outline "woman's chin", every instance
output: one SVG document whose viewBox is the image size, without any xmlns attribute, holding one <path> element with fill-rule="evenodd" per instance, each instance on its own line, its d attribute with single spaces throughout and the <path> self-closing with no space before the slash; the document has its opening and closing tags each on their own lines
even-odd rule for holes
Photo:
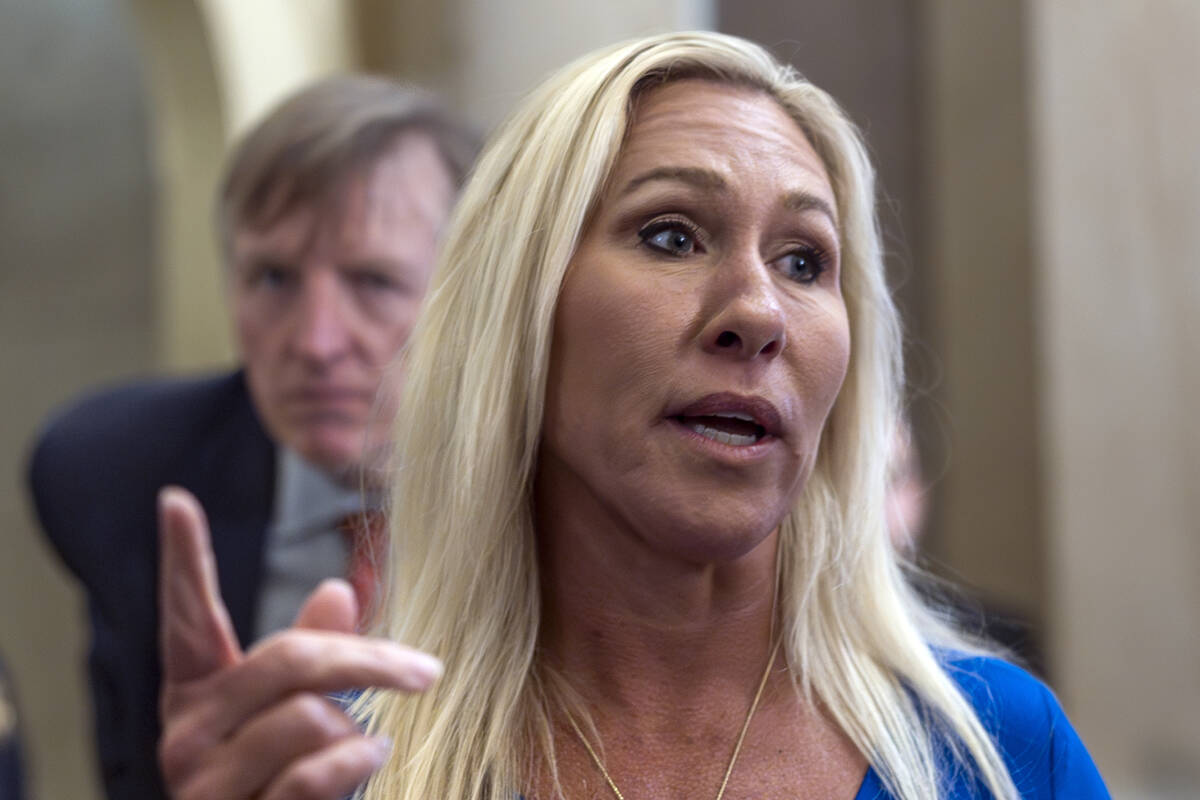
<svg viewBox="0 0 1200 800">
<path fill-rule="evenodd" d="M 648 531 L 644 537 L 649 545 L 661 554 L 671 556 L 681 561 L 694 564 L 718 564 L 734 562 L 751 554 L 769 542 L 773 548 L 773 535 L 784 515 L 763 514 L 761 507 L 754 513 L 737 513 L 737 508 L 726 508 L 707 514 L 669 515 L 642 529 Z"/>
</svg>

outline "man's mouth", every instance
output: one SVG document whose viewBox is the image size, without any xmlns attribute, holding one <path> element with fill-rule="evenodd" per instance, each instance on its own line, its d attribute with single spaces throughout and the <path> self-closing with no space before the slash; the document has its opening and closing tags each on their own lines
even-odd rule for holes
<svg viewBox="0 0 1200 800">
<path fill-rule="evenodd" d="M 763 439 L 768 433 L 751 415 L 740 412 L 720 412 L 695 416 L 676 416 L 676 420 L 697 434 L 726 445 L 741 447 L 754 445 Z"/>
<path fill-rule="evenodd" d="M 305 387 L 289 391 L 284 398 L 290 402 L 302 404 L 317 405 L 359 404 L 372 402 L 374 396 L 372 392 L 352 388 L 332 387 Z"/>
</svg>

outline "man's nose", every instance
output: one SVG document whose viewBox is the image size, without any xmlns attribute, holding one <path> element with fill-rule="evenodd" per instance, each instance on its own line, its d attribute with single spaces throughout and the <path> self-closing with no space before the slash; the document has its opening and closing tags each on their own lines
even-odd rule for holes
<svg viewBox="0 0 1200 800">
<path fill-rule="evenodd" d="M 781 353 L 786 345 L 786 315 L 779 298 L 779 288 L 769 266 L 755 252 L 732 256 L 719 265 L 713 276 L 709 289 L 709 307 L 713 310 L 703 329 L 701 341 L 705 351 L 712 354 L 741 360 L 772 359 Z"/>
<path fill-rule="evenodd" d="M 303 284 L 295 311 L 290 339 L 290 343 L 296 355 L 309 362 L 316 364 L 325 364 L 338 360 L 349 350 L 351 339 L 349 312 L 337 276 L 329 271 L 319 269 L 310 272 Z"/>
</svg>

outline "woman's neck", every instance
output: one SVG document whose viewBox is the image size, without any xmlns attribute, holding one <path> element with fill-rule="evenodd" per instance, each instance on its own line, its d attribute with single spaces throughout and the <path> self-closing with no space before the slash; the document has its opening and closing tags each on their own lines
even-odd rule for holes
<svg viewBox="0 0 1200 800">
<path fill-rule="evenodd" d="M 632 527 L 588 496 L 564 498 L 539 485 L 537 522 L 544 611 L 541 647 L 546 658 L 588 702 L 599 707 L 636 707 L 649 710 L 661 704 L 677 705 L 724 685 L 740 697 L 761 674 L 776 630 L 776 530 L 740 556 L 702 563 L 651 547 Z"/>
<path fill-rule="evenodd" d="M 646 536 L 588 492 L 565 491 L 561 481 L 548 480 L 541 472 L 535 496 L 543 600 L 542 659 L 586 708 L 586 720 L 576 724 L 569 695 L 561 709 L 551 707 L 555 759 L 531 779 L 534 797 L 553 797 L 560 784 L 567 796 L 607 796 L 600 775 L 609 775 L 627 797 L 683 798 L 713 796 L 733 763 L 730 796 L 851 796 L 861 782 L 867 763 L 821 708 L 802 699 L 786 669 L 786 652 L 771 656 L 780 633 L 776 569 L 778 529 L 739 542 L 716 531 L 692 530 L 695 540 L 655 531 Z M 717 556 L 697 559 L 695 541 L 707 542 Z"/>
</svg>

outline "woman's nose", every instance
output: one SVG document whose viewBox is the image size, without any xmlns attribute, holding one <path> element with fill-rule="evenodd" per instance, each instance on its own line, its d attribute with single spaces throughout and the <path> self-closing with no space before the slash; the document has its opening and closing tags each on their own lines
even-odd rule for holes
<svg viewBox="0 0 1200 800">
<path fill-rule="evenodd" d="M 786 345 L 785 312 L 780 302 L 779 289 L 768 267 L 756 256 L 729 260 L 719 265 L 710 288 L 712 315 L 704 327 L 702 341 L 705 352 L 740 359 L 773 358 L 781 353 Z"/>
</svg>

